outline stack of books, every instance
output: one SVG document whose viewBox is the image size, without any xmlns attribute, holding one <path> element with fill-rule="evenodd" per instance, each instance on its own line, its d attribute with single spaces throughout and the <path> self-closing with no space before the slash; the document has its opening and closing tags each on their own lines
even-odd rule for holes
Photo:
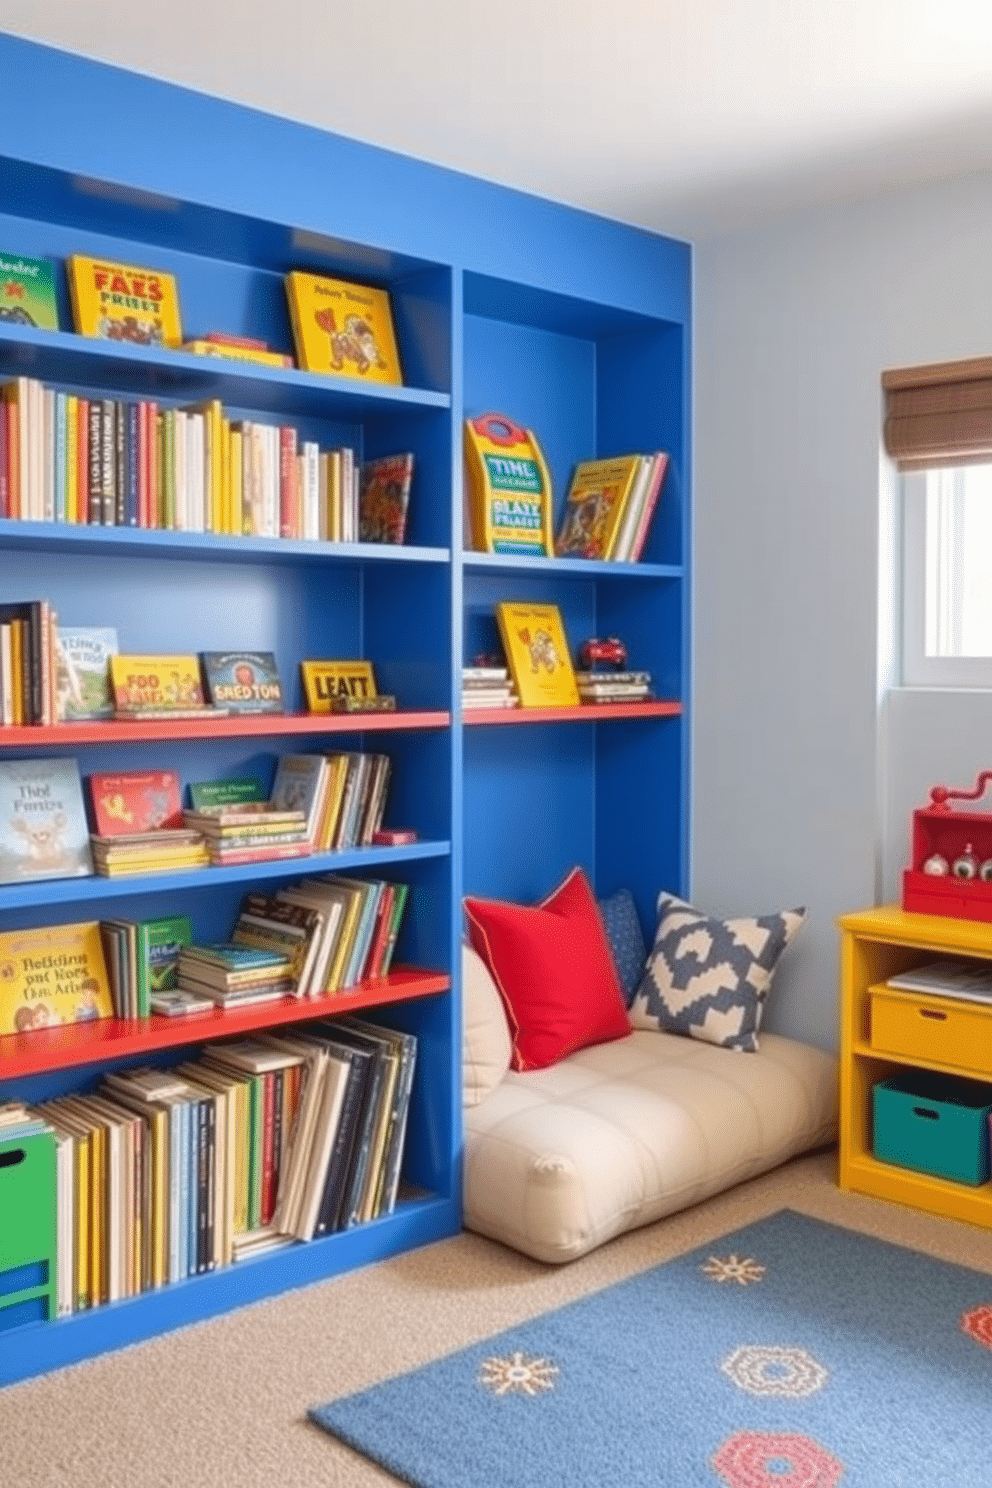
<svg viewBox="0 0 992 1488">
<path fill-rule="evenodd" d="M 592 671 L 576 671 L 576 679 L 582 703 L 595 704 L 624 703 L 636 701 L 649 701 L 655 696 L 651 688 L 651 674 L 646 671 L 620 671 L 614 672 Z"/>
<path fill-rule="evenodd" d="M 292 959 L 288 953 L 256 949 L 232 943 L 186 945 L 179 952 L 179 989 L 207 997 L 219 1008 L 232 1008 L 280 999 L 294 992 L 296 983 Z"/>
<path fill-rule="evenodd" d="M 206 844 L 200 833 L 195 830 L 160 828 L 150 831 L 117 836 L 91 835 L 90 842 L 95 870 L 100 876 L 114 877 L 194 869 L 207 866 L 210 860 Z"/>
<path fill-rule="evenodd" d="M 480 666 L 464 667 L 462 673 L 462 710 L 519 707 L 519 698 L 506 666 Z"/>
<path fill-rule="evenodd" d="M 183 818 L 185 826 L 203 835 L 211 864 L 223 865 L 292 858 L 311 854 L 312 846 L 307 834 L 307 818 L 303 810 L 279 810 L 267 802 L 248 802 L 184 810 Z"/>
</svg>

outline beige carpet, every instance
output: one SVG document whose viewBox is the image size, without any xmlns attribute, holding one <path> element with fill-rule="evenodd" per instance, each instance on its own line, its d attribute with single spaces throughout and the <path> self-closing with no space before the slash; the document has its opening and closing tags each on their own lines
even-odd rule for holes
<svg viewBox="0 0 992 1488">
<path fill-rule="evenodd" d="M 992 1273 L 992 1232 L 927 1216 L 893 1204 L 841 1193 L 835 1187 L 835 1155 L 828 1153 L 802 1159 L 707 1203 L 618 1240 L 567 1267 L 549 1268 L 469 1234 L 47 1376 L 0 1391 L 0 1483 L 9 1488 L 276 1488 L 381 1488 L 398 1482 L 305 1421 L 306 1407 L 382 1379 L 655 1264 L 781 1207 L 789 1207 Z M 0 1349 L 12 1346 L 0 1333 Z"/>
</svg>

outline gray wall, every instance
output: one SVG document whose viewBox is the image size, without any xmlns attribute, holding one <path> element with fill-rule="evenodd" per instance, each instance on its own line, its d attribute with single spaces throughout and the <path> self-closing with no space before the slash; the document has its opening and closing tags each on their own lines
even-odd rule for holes
<svg viewBox="0 0 992 1488">
<path fill-rule="evenodd" d="M 982 694 L 885 694 L 891 675 L 892 478 L 880 451 L 880 373 L 891 366 L 987 354 L 992 346 L 992 178 L 982 176 L 868 203 L 780 217 L 753 231 L 700 243 L 696 261 L 696 453 L 693 897 L 699 906 L 721 913 L 761 912 L 805 903 L 808 922 L 782 962 L 767 1015 L 769 1027 L 835 1048 L 837 1032 L 838 914 L 898 896 L 899 873 L 908 849 L 909 813 L 937 782 L 969 785 L 978 767 L 992 765 L 992 705 Z"/>
</svg>

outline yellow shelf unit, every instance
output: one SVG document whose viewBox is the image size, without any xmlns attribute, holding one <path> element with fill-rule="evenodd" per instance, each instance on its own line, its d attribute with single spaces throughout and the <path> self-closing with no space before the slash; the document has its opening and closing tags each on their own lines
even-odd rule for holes
<svg viewBox="0 0 992 1488">
<path fill-rule="evenodd" d="M 896 990 L 885 985 L 889 978 L 933 960 L 958 957 L 988 959 L 992 971 L 992 924 L 911 913 L 891 905 L 841 916 L 840 1104 L 839 1186 L 992 1229 L 992 1182 L 975 1187 L 876 1160 L 872 1150 L 872 1087 L 908 1067 L 992 1082 L 992 1006 L 943 996 Z"/>
</svg>

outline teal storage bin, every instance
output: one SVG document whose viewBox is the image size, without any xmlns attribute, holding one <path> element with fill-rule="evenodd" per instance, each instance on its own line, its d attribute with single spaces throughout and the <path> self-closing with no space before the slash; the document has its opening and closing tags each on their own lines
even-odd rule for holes
<svg viewBox="0 0 992 1488">
<path fill-rule="evenodd" d="M 873 1086 L 873 1154 L 879 1160 L 976 1187 L 990 1180 L 990 1117 L 992 1113 L 992 1085 L 923 1071 L 910 1071 Z"/>
<path fill-rule="evenodd" d="M 46 1131 L 0 1140 L 0 1332 L 27 1322 L 48 1320 L 56 1316 L 56 1153 L 54 1132 Z"/>
</svg>

